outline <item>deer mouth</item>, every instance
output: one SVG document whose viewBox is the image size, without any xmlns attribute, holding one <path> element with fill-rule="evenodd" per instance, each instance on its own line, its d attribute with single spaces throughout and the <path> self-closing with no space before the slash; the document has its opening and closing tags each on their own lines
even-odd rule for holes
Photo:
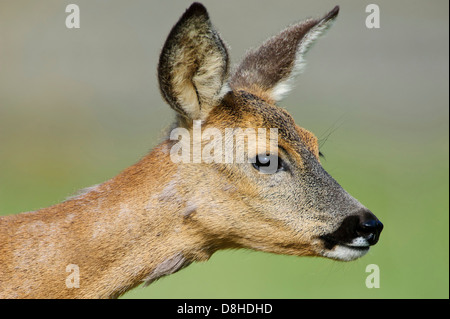
<svg viewBox="0 0 450 319">
<path fill-rule="evenodd" d="M 340 261 L 351 261 L 359 258 L 363 256 L 368 252 L 370 248 L 370 244 L 365 238 L 361 237 L 355 238 L 349 242 L 345 242 L 339 241 L 334 238 L 330 236 L 320 236 L 324 248 L 321 252 L 321 256 L 328 258 Z"/>
<path fill-rule="evenodd" d="M 369 250 L 370 246 L 356 246 L 348 244 L 335 244 L 332 249 L 327 249 L 321 253 L 323 256 L 329 258 L 336 260 L 343 261 L 351 261 L 359 258 L 365 255 Z"/>
<path fill-rule="evenodd" d="M 328 250 L 332 250 L 337 246 L 341 246 L 357 250 L 367 250 L 369 249 L 371 244 L 369 242 L 366 238 L 362 237 L 357 237 L 352 240 L 349 242 L 344 242 L 336 239 L 331 236 L 322 236 L 319 238 L 323 241 L 324 247 Z"/>
</svg>

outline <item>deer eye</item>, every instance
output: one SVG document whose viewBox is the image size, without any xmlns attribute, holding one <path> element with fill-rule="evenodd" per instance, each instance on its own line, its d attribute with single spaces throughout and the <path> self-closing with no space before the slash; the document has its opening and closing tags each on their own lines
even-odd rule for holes
<svg viewBox="0 0 450 319">
<path fill-rule="evenodd" d="M 284 163 L 282 161 L 278 156 L 274 155 L 258 154 L 260 155 L 257 155 L 252 164 L 255 169 L 257 169 L 260 173 L 267 174 L 272 174 L 285 169 Z"/>
</svg>

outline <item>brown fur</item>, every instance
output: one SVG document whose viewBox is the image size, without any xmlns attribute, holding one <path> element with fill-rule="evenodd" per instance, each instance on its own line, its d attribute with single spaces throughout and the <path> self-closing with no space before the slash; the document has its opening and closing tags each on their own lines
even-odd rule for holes
<svg viewBox="0 0 450 319">
<path fill-rule="evenodd" d="M 290 43 L 289 61 L 284 61 L 279 79 L 271 78 L 266 84 L 248 82 L 264 75 L 251 75 L 255 55 L 267 64 L 275 64 L 273 47 L 269 50 L 265 45 L 252 52 L 231 78 L 232 91 L 227 90 L 228 54 L 222 42 L 212 27 L 205 9 L 201 4 L 193 4 L 182 17 L 170 34 L 161 54 L 159 69 L 160 86 L 164 98 L 178 114 L 177 125 L 192 132 L 194 119 L 202 119 L 202 129 L 215 128 L 222 132 L 227 128 L 278 128 L 278 154 L 286 166 L 285 170 L 269 175 L 260 174 L 250 163 L 173 163 L 170 158 L 170 149 L 177 142 L 167 139 L 140 161 L 110 180 L 64 202 L 38 211 L 0 218 L 0 298 L 113 298 L 144 282 L 148 284 L 193 262 L 207 260 L 216 250 L 243 247 L 268 252 L 301 256 L 331 256 L 320 237 L 338 229 L 345 217 L 364 207 L 348 194 L 323 170 L 318 161 L 317 137 L 298 126 L 287 112 L 273 103 L 272 87 L 291 73 L 302 39 L 316 26 L 337 16 L 336 8 L 325 20 L 310 20 L 293 34 L 295 39 L 284 39 Z M 72 264 L 79 266 L 80 288 L 68 288 L 66 266 Z M 279 47 L 277 37 L 268 42 Z"/>
</svg>

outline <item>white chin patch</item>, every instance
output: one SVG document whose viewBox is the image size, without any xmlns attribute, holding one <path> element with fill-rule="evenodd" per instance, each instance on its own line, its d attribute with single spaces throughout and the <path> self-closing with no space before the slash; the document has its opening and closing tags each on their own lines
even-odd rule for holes
<svg viewBox="0 0 450 319">
<path fill-rule="evenodd" d="M 369 251 L 369 245 L 366 239 L 362 238 L 363 237 L 359 237 L 354 239 L 351 243 L 343 245 L 339 244 L 334 247 L 330 250 L 324 252 L 323 255 L 329 258 L 344 261 L 349 261 L 354 260 L 363 256 Z"/>
<path fill-rule="evenodd" d="M 323 253 L 324 256 L 329 258 L 344 261 L 349 261 L 354 260 L 363 256 L 369 251 L 369 247 L 365 248 L 353 248 L 348 246 L 338 245 L 331 250 L 327 251 Z"/>
</svg>

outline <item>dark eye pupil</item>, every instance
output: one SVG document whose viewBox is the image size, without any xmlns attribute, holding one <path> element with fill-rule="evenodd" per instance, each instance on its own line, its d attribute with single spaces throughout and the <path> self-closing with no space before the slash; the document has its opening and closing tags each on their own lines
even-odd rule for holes
<svg viewBox="0 0 450 319">
<path fill-rule="evenodd" d="M 256 158 L 256 164 L 257 166 L 261 166 L 265 167 L 270 166 L 270 156 L 264 155 L 258 155 Z"/>
<path fill-rule="evenodd" d="M 282 162 L 280 158 L 274 155 L 259 155 L 255 157 L 255 162 L 253 163 L 253 167 L 262 173 L 269 174 L 275 173 L 281 170 L 285 170 Z"/>
</svg>

